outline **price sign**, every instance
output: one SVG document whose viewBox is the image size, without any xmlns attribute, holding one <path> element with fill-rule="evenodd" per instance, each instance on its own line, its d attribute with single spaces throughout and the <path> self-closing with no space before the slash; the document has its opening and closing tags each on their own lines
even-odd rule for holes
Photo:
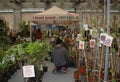
<svg viewBox="0 0 120 82">
<path fill-rule="evenodd" d="M 84 49 L 84 42 L 83 41 L 79 41 L 79 49 Z"/>
<path fill-rule="evenodd" d="M 90 48 L 95 48 L 95 39 L 91 39 L 90 42 Z"/>
<path fill-rule="evenodd" d="M 113 37 L 108 35 L 105 40 L 103 44 L 106 46 L 111 47 L 113 39 Z"/>
<path fill-rule="evenodd" d="M 30 77 L 35 77 L 34 65 L 29 65 L 27 66 L 23 66 L 23 75 L 25 78 Z"/>
<path fill-rule="evenodd" d="M 106 39 L 107 35 L 106 33 L 101 33 L 100 36 L 100 43 L 104 43 L 105 39 Z"/>
</svg>

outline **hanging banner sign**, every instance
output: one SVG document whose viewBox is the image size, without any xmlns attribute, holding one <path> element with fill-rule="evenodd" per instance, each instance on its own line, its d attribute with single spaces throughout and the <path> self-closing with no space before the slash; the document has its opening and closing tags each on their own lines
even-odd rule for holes
<svg viewBox="0 0 120 82">
<path fill-rule="evenodd" d="M 56 16 L 44 16 L 46 17 L 42 16 L 35 16 L 34 15 L 33 20 L 41 20 L 50 19 L 52 20 L 55 19 L 53 20 L 57 19 Z"/>
<path fill-rule="evenodd" d="M 101 33 L 100 36 L 100 43 L 104 43 L 105 39 L 106 39 L 107 35 L 106 33 Z"/>
<path fill-rule="evenodd" d="M 23 76 L 26 78 L 31 77 L 35 77 L 34 65 L 29 65 L 27 66 L 23 66 Z"/>
<path fill-rule="evenodd" d="M 84 41 L 79 41 L 79 49 L 85 50 L 84 49 Z"/>
<path fill-rule="evenodd" d="M 95 48 L 95 39 L 91 39 L 90 42 L 89 46 L 90 44 L 90 48 Z"/>
<path fill-rule="evenodd" d="M 107 35 L 107 38 L 106 36 L 105 40 L 103 44 L 106 46 L 111 47 L 113 39 L 113 37 L 109 35 Z"/>
<path fill-rule="evenodd" d="M 34 15 L 33 20 L 49 20 L 47 19 L 56 20 L 56 19 L 59 20 L 78 20 L 80 18 L 77 16 L 57 16 L 53 15 L 49 16 L 44 15 L 46 16 L 35 16 Z"/>
</svg>

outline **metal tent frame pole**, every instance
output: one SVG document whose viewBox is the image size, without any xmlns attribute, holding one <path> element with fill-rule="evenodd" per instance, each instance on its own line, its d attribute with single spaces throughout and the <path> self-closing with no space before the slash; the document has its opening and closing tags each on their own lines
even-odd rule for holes
<svg viewBox="0 0 120 82">
<path fill-rule="evenodd" d="M 106 47 L 106 52 L 105 59 L 105 63 L 104 76 L 104 82 L 107 82 L 108 78 L 108 67 L 109 53 L 109 47 Z M 107 33 L 109 36 L 109 30 L 110 16 L 110 0 L 107 0 L 107 5 L 106 18 L 106 25 Z"/>
</svg>

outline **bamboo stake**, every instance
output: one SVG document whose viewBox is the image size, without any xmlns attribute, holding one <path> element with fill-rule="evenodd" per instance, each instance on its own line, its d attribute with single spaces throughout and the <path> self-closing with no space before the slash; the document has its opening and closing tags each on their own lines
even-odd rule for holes
<svg viewBox="0 0 120 82">
<path fill-rule="evenodd" d="M 92 48 L 92 52 L 93 58 L 92 56 L 93 62 L 93 70 L 92 68 L 93 72 L 93 82 L 94 82 L 95 76 L 95 63 L 94 59 L 96 58 L 94 53 L 95 53 Z M 93 2 L 94 1 L 90 0 L 91 7 L 92 13 L 93 11 Z M 94 27 L 92 25 L 94 25 L 92 21 L 91 20 L 91 27 Z M 97 18 L 96 12 L 94 15 L 95 18 Z M 92 15 L 93 14 L 90 14 L 91 16 L 90 16 L 92 20 Z M 96 25 L 96 24 L 95 23 L 95 25 Z"/>
<path fill-rule="evenodd" d="M 87 61 L 87 56 L 85 52 L 85 50 L 83 50 L 84 55 L 85 59 L 86 70 L 87 76 L 86 74 L 87 82 L 88 82 L 88 68 L 87 64 L 88 66 Z"/>
<path fill-rule="evenodd" d="M 101 55 L 100 53 L 101 58 L 99 68 L 99 73 L 98 78 L 98 82 L 100 82 L 101 78 L 100 76 L 101 74 L 101 70 L 103 62 L 104 52 L 104 46 L 102 46 L 101 49 Z"/>
</svg>

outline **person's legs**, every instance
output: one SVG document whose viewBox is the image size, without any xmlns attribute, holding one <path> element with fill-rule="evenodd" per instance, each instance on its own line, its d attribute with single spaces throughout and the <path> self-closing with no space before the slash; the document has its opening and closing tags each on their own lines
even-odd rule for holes
<svg viewBox="0 0 120 82">
<path fill-rule="evenodd" d="M 67 71 L 67 66 L 68 68 L 67 63 L 61 67 L 61 69 L 65 74 Z"/>
<path fill-rule="evenodd" d="M 56 72 L 61 70 L 62 71 L 65 73 L 67 72 L 68 64 L 67 66 L 67 62 L 65 65 L 61 66 L 55 66 L 54 70 L 53 68 L 53 73 L 57 73 Z"/>
<path fill-rule="evenodd" d="M 53 68 L 53 73 L 55 73 L 59 71 L 60 69 L 61 71 L 61 67 L 55 66 L 54 70 Z"/>
</svg>

